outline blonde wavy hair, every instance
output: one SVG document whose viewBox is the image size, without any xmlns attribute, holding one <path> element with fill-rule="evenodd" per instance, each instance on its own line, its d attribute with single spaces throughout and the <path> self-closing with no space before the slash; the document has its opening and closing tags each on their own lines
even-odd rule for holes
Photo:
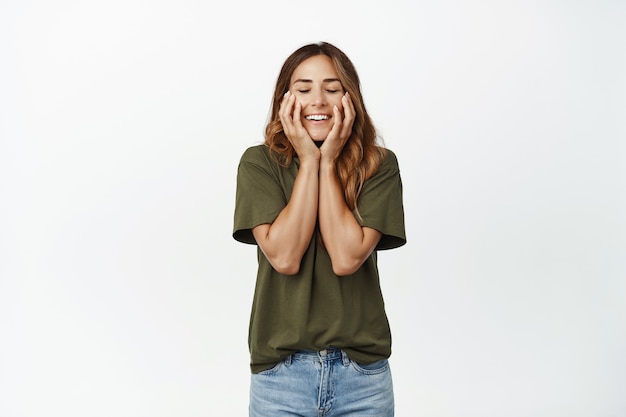
<svg viewBox="0 0 626 417">
<path fill-rule="evenodd" d="M 283 166 L 289 166 L 296 152 L 284 133 L 279 117 L 280 104 L 284 94 L 289 90 L 291 78 L 293 73 L 300 63 L 311 57 L 319 55 L 326 55 L 331 59 L 337 72 L 343 88 L 347 91 L 352 99 L 356 113 L 351 135 L 345 144 L 337 163 L 338 176 L 343 188 L 346 202 L 349 208 L 358 212 L 357 201 L 365 181 L 374 174 L 381 165 L 385 156 L 385 149 L 377 144 L 377 137 L 376 130 L 365 107 L 360 87 L 360 81 L 354 66 L 347 56 L 339 49 L 331 44 L 323 42 L 303 46 L 291 54 L 284 63 L 278 77 L 272 102 L 270 118 L 265 130 L 265 145 L 275 152 L 280 156 L 277 162 Z"/>
</svg>

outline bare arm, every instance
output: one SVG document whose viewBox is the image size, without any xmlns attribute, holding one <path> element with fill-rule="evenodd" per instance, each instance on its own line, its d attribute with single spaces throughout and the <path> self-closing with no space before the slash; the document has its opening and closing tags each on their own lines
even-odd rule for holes
<svg viewBox="0 0 626 417">
<path fill-rule="evenodd" d="M 316 224 L 318 200 L 318 161 L 313 160 L 302 163 L 298 172 L 290 200 L 272 224 L 262 224 L 252 229 L 255 240 L 274 269 L 282 274 L 291 275 L 295 274 L 299 271 L 301 259 L 309 244 Z"/>
<path fill-rule="evenodd" d="M 345 202 L 343 191 L 335 170 L 334 164 L 322 164 L 320 171 L 320 188 L 319 219 L 322 238 L 331 259 L 333 269 L 336 274 L 340 276 L 352 274 L 359 268 L 370 255 L 375 248 L 381 237 L 381 233 L 374 229 L 361 226 Z"/>
<path fill-rule="evenodd" d="M 342 99 L 344 118 L 336 107 L 334 111 L 335 125 L 321 148 L 319 196 L 319 222 L 322 239 L 331 259 L 333 270 L 339 276 L 352 274 L 359 268 L 370 255 L 375 248 L 381 237 L 381 233 L 374 229 L 361 226 L 346 203 L 343 190 L 336 171 L 336 161 L 340 154 L 341 150 L 350 136 L 355 113 L 351 98 L 346 94 Z"/>
<path fill-rule="evenodd" d="M 254 227 L 252 232 L 257 243 L 274 269 L 282 274 L 291 275 L 296 274 L 299 270 L 301 260 L 312 238 L 318 213 L 320 152 L 300 122 L 301 105 L 295 103 L 295 97 L 288 92 L 283 99 L 279 113 L 285 134 L 292 144 L 300 160 L 300 166 L 289 201 L 272 224 L 264 224 Z"/>
</svg>

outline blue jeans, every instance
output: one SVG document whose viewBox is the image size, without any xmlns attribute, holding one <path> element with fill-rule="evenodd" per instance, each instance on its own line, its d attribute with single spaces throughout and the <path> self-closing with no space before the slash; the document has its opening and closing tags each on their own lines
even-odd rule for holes
<svg viewBox="0 0 626 417">
<path fill-rule="evenodd" d="M 320 352 L 304 351 L 293 354 L 273 367 L 258 374 L 252 374 L 250 392 L 249 417 L 281 417 L 285 416 L 316 417 L 326 416 L 331 417 L 365 416 L 390 417 L 394 416 L 394 400 L 391 373 L 387 359 L 367 365 L 359 364 L 350 360 L 342 350 L 328 348 Z"/>
</svg>

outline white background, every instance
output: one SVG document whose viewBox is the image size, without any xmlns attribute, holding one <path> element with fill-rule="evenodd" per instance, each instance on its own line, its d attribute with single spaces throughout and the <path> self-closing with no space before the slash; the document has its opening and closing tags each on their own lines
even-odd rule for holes
<svg viewBox="0 0 626 417">
<path fill-rule="evenodd" d="M 346 51 L 358 68 L 368 109 L 387 145 L 397 153 L 404 182 L 408 244 L 380 255 L 382 282 L 394 338 L 393 368 L 398 416 L 436 417 L 626 417 L 626 23 L 626 2 L 614 0 L 311 2 L 274 1 L 258 2 L 145 1 L 1 0 L 0 9 L 0 415 L 4 417 L 65 416 L 244 416 L 247 412 L 248 369 L 247 328 L 256 264 L 254 247 L 236 243 L 231 237 L 236 167 L 243 149 L 261 141 L 276 75 L 286 56 L 305 43 L 326 39 Z"/>
</svg>

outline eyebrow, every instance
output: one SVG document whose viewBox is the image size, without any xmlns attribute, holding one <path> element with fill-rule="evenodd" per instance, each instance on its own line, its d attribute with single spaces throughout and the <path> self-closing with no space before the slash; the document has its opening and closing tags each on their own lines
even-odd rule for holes
<svg viewBox="0 0 626 417">
<path fill-rule="evenodd" d="M 323 80 L 324 83 L 336 82 L 340 82 L 340 80 L 336 78 L 328 78 Z M 314 82 L 312 80 L 308 79 L 298 79 L 294 81 L 294 84 L 298 82 L 310 83 Z"/>
</svg>

